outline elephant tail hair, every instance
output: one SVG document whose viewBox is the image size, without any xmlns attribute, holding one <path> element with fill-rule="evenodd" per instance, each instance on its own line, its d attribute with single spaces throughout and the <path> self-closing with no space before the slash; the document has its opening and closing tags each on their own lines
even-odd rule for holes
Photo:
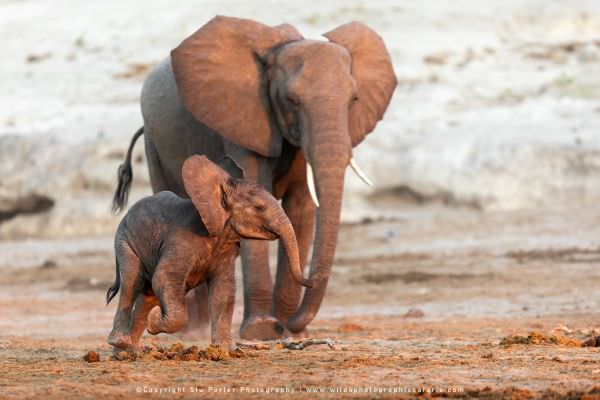
<svg viewBox="0 0 600 400">
<path fill-rule="evenodd" d="M 120 287 L 120 270 L 118 260 L 118 258 L 115 263 L 116 265 L 116 276 L 115 281 L 111 287 L 107 290 L 106 297 L 106 304 L 108 305 L 118 292 Z"/>
<path fill-rule="evenodd" d="M 144 133 L 144 127 L 141 127 L 134 135 L 131 140 L 124 162 L 119 166 L 117 176 L 118 174 L 118 184 L 113 197 L 112 206 L 112 212 L 116 214 L 123 210 L 127 203 L 130 187 L 133 177 L 131 162 L 132 151 L 138 138 Z"/>
</svg>

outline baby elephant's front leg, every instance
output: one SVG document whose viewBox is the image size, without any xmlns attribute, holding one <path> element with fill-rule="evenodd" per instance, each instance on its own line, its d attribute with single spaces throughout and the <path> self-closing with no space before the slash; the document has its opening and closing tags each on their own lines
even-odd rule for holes
<svg viewBox="0 0 600 400">
<path fill-rule="evenodd" d="M 211 323 L 211 343 L 221 346 L 226 346 L 233 350 L 231 332 L 232 316 L 234 307 L 235 297 L 234 258 L 228 261 L 217 270 L 208 282 L 209 296 L 209 308 Z"/>
<path fill-rule="evenodd" d="M 174 333 L 184 328 L 187 323 L 187 313 L 184 299 L 185 295 L 184 281 L 185 277 L 172 272 L 174 269 L 169 267 L 166 263 L 161 263 L 157 268 L 152 280 L 153 291 L 158 298 L 160 303 L 160 307 L 152 309 L 148 317 L 148 325 L 147 329 L 149 333 L 154 335 L 160 333 Z"/>
</svg>

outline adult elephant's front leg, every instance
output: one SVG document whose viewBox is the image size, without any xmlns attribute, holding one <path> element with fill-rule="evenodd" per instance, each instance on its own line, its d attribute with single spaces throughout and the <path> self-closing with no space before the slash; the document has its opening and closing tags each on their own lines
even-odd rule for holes
<svg viewBox="0 0 600 400">
<path fill-rule="evenodd" d="M 283 199 L 282 205 L 288 216 L 295 230 L 298 245 L 300 260 L 300 264 L 303 272 L 307 262 L 309 250 L 313 239 L 313 232 L 316 208 L 311 199 L 305 182 L 301 181 L 289 188 Z M 291 275 L 285 250 L 280 242 L 279 248 L 276 280 L 273 301 L 273 315 L 285 326 L 288 320 L 296 310 L 299 304 L 301 292 L 301 288 Z"/>
<path fill-rule="evenodd" d="M 269 340 L 281 337 L 284 329 L 282 324 L 270 314 L 272 306 L 272 281 L 269 266 L 269 247 L 267 241 L 251 240 L 243 240 L 241 246 L 242 264 L 244 283 L 244 319 L 240 329 L 240 338 L 247 339 Z"/>
<path fill-rule="evenodd" d="M 244 318 L 240 330 L 240 338 L 247 339 L 269 340 L 281 337 L 284 330 L 283 325 L 271 315 L 273 294 L 273 285 L 269 265 L 269 242 L 258 240 L 241 240 L 241 253 L 244 289 Z M 234 146 L 228 145 L 226 150 L 228 155 L 234 159 L 244 170 L 245 178 L 255 181 L 269 191 L 272 191 L 272 178 L 274 165 L 273 161 L 259 156 L 247 150 Z"/>
</svg>

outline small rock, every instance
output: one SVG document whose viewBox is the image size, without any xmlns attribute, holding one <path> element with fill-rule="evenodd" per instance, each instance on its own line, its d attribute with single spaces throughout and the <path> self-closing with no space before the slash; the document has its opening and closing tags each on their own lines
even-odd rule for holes
<svg viewBox="0 0 600 400">
<path fill-rule="evenodd" d="M 91 363 L 99 362 L 100 360 L 100 356 L 97 352 L 93 351 L 88 351 L 83 357 L 83 358 L 86 362 Z"/>
</svg>

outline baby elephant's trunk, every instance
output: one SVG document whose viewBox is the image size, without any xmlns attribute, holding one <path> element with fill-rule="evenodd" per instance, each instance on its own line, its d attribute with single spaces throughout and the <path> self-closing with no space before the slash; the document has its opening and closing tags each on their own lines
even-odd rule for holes
<svg viewBox="0 0 600 400">
<path fill-rule="evenodd" d="M 301 269 L 297 241 L 293 227 L 291 223 L 283 211 L 282 212 L 275 225 L 275 231 L 279 236 L 285 250 L 288 259 L 288 263 L 292 277 L 301 285 L 311 288 L 313 287 L 313 282 L 309 279 L 305 279 Z"/>
</svg>

